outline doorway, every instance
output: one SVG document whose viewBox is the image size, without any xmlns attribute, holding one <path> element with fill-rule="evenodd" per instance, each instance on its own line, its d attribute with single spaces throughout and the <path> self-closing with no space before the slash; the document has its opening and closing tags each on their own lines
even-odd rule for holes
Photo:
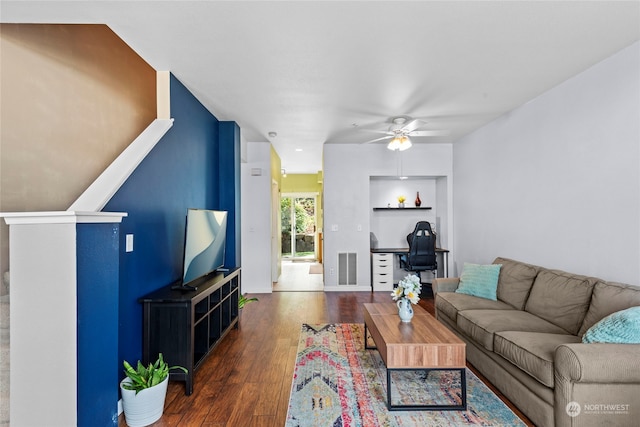
<svg viewBox="0 0 640 427">
<path fill-rule="evenodd" d="M 318 213 L 317 207 L 318 199 L 317 193 L 283 193 L 280 199 L 280 208 L 281 228 L 280 237 L 281 273 L 273 288 L 273 292 L 284 291 L 323 291 L 324 286 L 322 265 L 318 261 L 319 254 L 318 235 L 317 231 Z"/>
<path fill-rule="evenodd" d="M 316 251 L 316 226 L 317 222 L 316 213 L 316 198 L 315 194 L 283 194 L 280 201 L 281 211 L 281 254 L 283 259 L 294 261 L 305 261 L 312 262 L 317 260 Z"/>
</svg>

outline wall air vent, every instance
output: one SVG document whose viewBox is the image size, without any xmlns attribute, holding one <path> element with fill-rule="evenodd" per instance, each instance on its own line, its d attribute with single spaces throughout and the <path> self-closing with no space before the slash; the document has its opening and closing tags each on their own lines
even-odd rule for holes
<svg viewBox="0 0 640 427">
<path fill-rule="evenodd" d="M 357 253 L 339 252 L 338 255 L 338 285 L 342 286 L 345 285 L 357 285 Z"/>
</svg>

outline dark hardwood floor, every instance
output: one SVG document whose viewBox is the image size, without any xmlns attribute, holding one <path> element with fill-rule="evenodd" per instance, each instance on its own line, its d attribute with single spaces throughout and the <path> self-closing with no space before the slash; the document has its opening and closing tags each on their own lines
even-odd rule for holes
<svg viewBox="0 0 640 427">
<path fill-rule="evenodd" d="M 242 427 L 247 426 L 284 426 L 286 417 L 301 323 L 364 323 L 362 302 L 390 302 L 389 292 L 279 292 L 270 294 L 258 294 L 259 302 L 247 305 L 241 314 L 238 329 L 234 329 L 212 352 L 195 373 L 193 395 L 186 396 L 182 382 L 170 382 L 163 417 L 152 426 Z M 422 298 L 419 304 L 430 313 L 434 313 L 433 298 Z M 492 386 L 488 384 L 528 425 L 533 425 Z M 126 426 L 123 414 L 119 420 L 119 427 Z M 486 383 L 488 382 L 470 367 Z"/>
</svg>

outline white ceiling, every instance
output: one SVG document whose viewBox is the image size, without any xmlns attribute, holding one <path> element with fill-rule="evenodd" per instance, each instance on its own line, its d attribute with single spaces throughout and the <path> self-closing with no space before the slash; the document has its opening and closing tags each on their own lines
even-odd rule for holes
<svg viewBox="0 0 640 427">
<path fill-rule="evenodd" d="M 322 144 L 365 142 L 377 136 L 361 128 L 387 129 L 391 117 L 401 115 L 422 118 L 429 122 L 423 129 L 449 130 L 451 136 L 425 139 L 414 138 L 414 142 L 453 141 L 516 107 L 640 39 L 640 1 L 584 1 L 296 1 L 0 1 L 0 21 L 16 23 L 106 23 L 155 69 L 172 71 L 219 120 L 236 120 L 246 141 L 271 141 L 288 173 L 314 173 L 322 168 Z M 277 137 L 269 138 L 269 131 L 277 131 Z"/>
</svg>

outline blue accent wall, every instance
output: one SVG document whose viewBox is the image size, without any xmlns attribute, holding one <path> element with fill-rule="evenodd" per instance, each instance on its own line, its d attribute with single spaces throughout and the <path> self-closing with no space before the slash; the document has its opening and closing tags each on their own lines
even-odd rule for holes
<svg viewBox="0 0 640 427">
<path fill-rule="evenodd" d="M 236 144 L 225 140 L 234 136 L 220 137 L 218 120 L 203 106 L 175 76 L 171 75 L 170 83 L 171 113 L 174 124 L 104 208 L 104 211 L 127 212 L 129 217 L 124 218 L 121 227 L 121 248 L 125 247 L 123 242 L 127 234 L 134 234 L 134 251 L 127 253 L 120 251 L 119 336 L 119 361 L 127 360 L 133 364 L 142 357 L 142 306 L 137 300 L 144 295 L 179 280 L 181 276 L 186 212 L 187 208 L 228 209 L 232 218 L 237 217 L 238 204 L 220 204 L 220 188 L 225 185 L 221 180 L 220 169 L 240 169 L 239 159 L 222 157 L 228 149 L 221 153 L 220 146 Z M 230 234 L 227 243 L 227 251 L 235 251 L 239 243 L 239 235 Z M 232 198 L 239 203 L 240 193 L 238 188 L 233 195 L 226 195 L 225 199 Z M 222 179 L 227 179 L 227 172 Z"/>
<path fill-rule="evenodd" d="M 119 242 L 119 224 L 76 224 L 77 260 L 77 388 L 77 426 L 82 427 L 107 426 L 117 426 L 118 374 L 118 330 L 116 326 L 118 322 Z M 104 369 L 111 365 L 114 369 Z"/>
</svg>

